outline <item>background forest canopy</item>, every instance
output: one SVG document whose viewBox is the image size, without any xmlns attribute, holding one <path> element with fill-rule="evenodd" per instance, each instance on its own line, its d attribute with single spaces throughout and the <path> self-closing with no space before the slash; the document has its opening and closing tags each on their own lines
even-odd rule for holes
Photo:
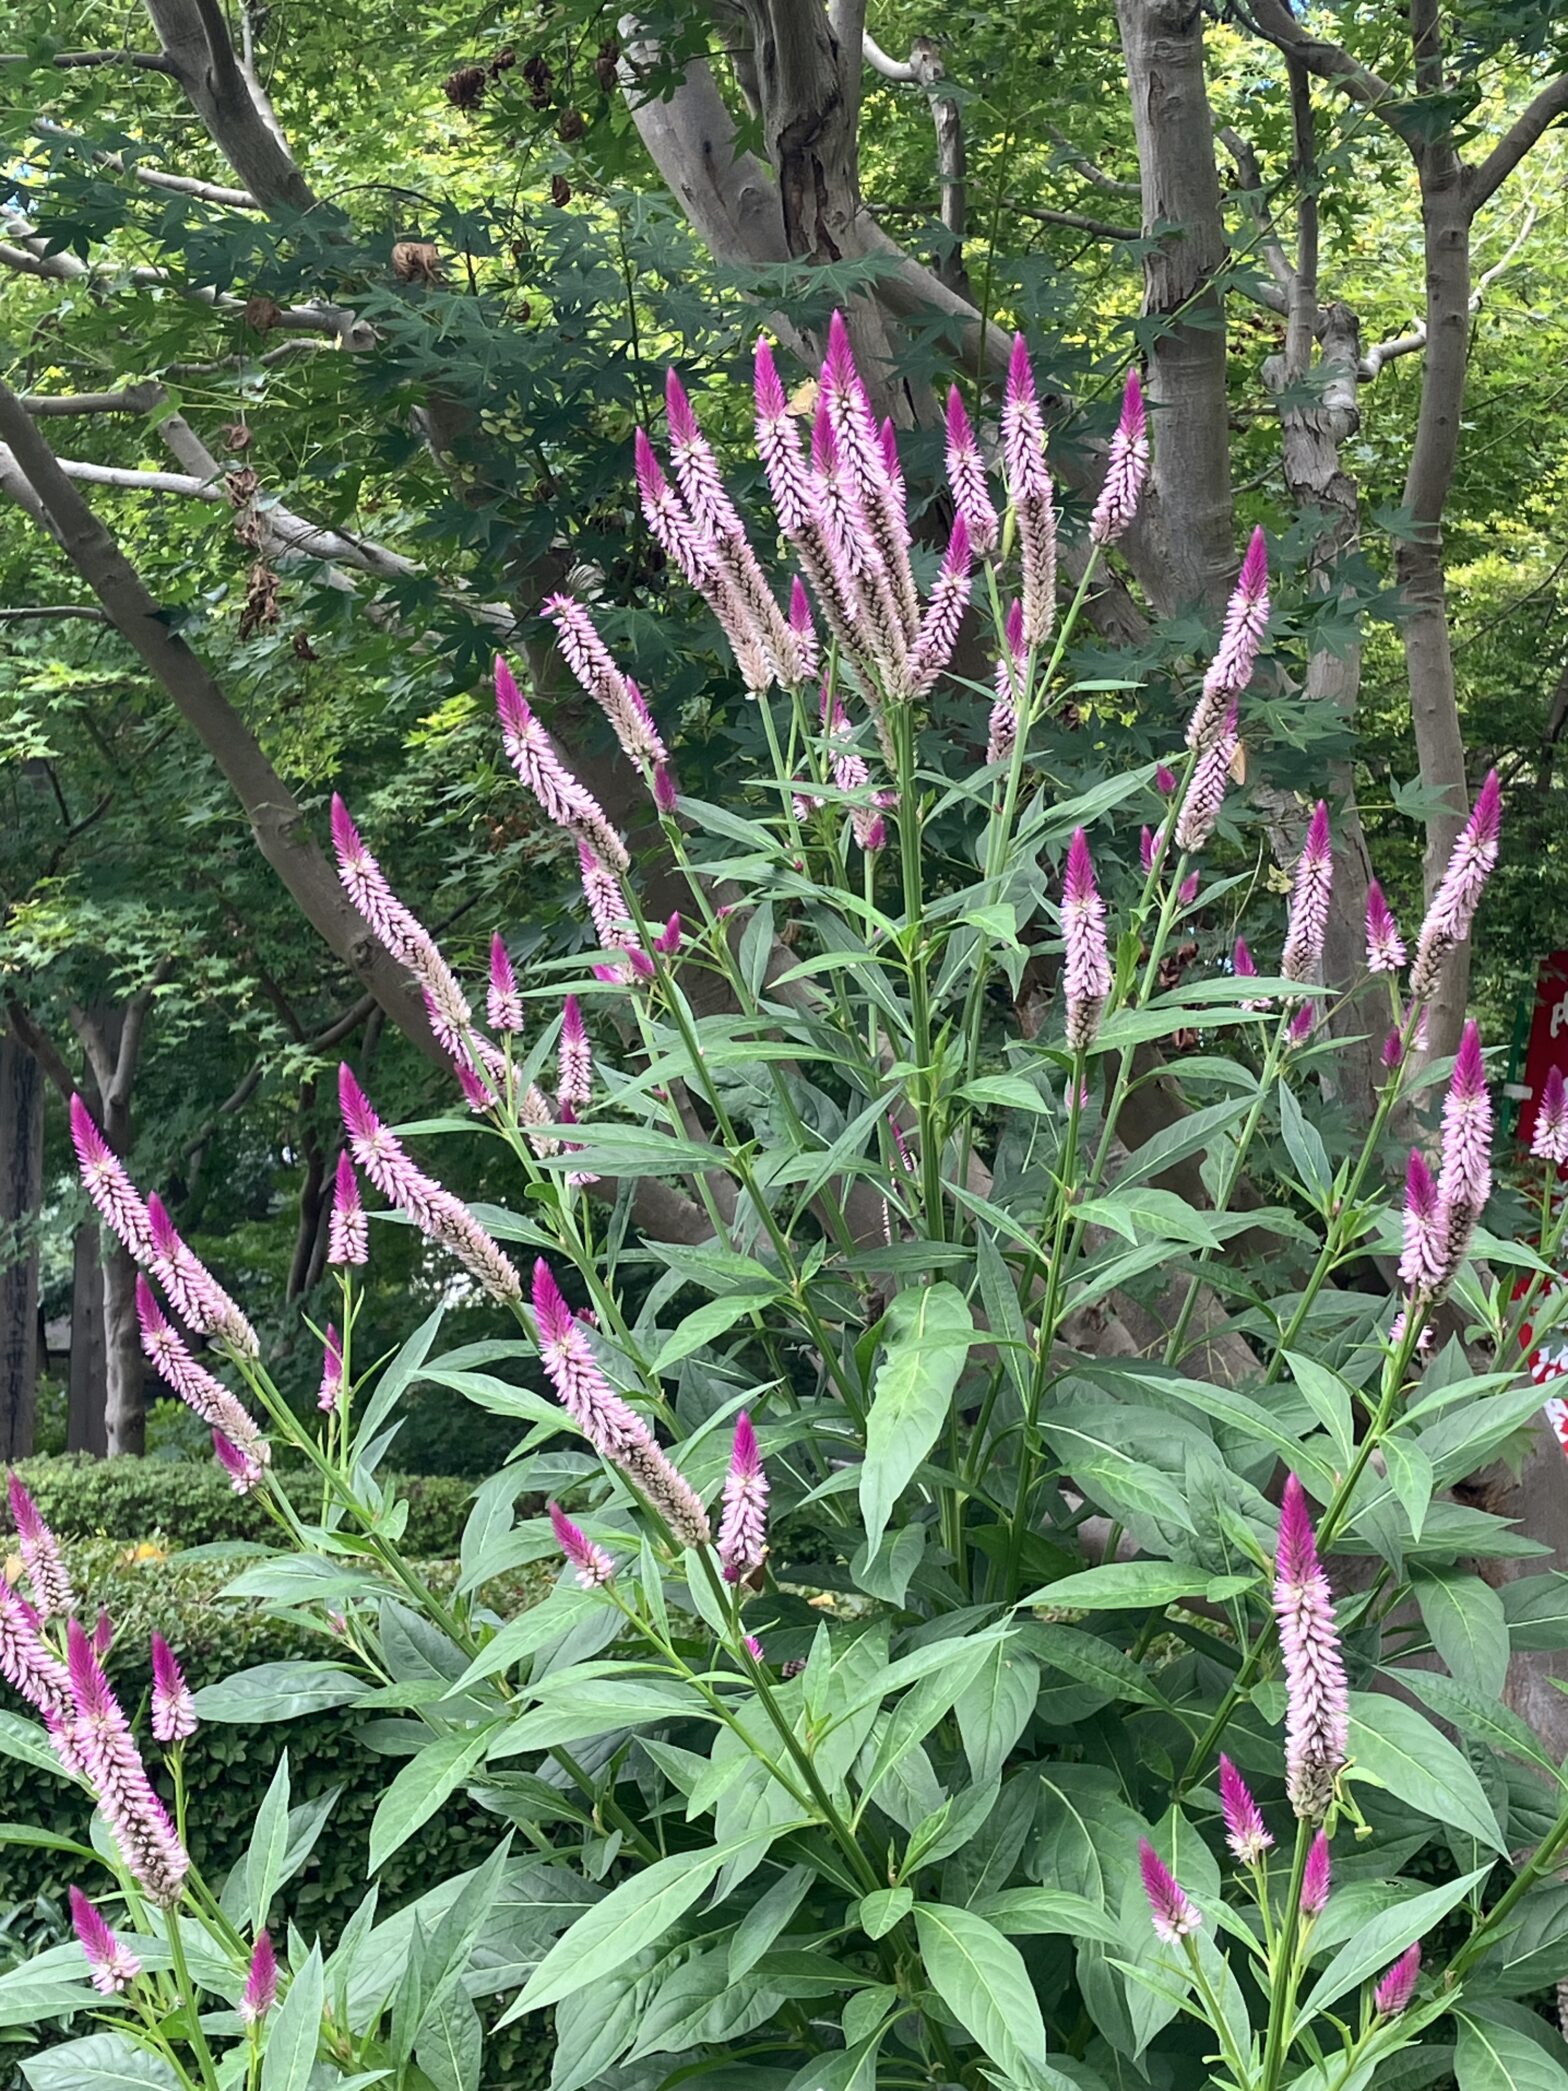
<svg viewBox="0 0 1568 2091">
<path fill-rule="evenodd" d="M 643 528 L 630 471 L 633 429 L 661 422 L 664 367 L 678 363 L 753 523 L 765 515 L 750 437 L 750 350 L 760 328 L 779 337 L 799 384 L 838 305 L 891 416 L 932 571 L 947 530 L 940 407 L 952 380 L 993 425 L 1009 332 L 1024 330 L 1048 392 L 1070 588 L 1124 370 L 1145 370 L 1157 458 L 1148 511 L 1096 593 L 1068 671 L 1111 686 L 1052 729 L 1079 786 L 1170 748 L 1252 526 L 1267 531 L 1276 596 L 1269 655 L 1243 716 L 1248 792 L 1226 814 L 1227 868 L 1248 873 L 1210 925 L 1217 947 L 1285 888 L 1311 798 L 1330 793 L 1340 854 L 1328 970 L 1359 949 L 1369 841 L 1401 917 L 1415 916 L 1486 768 L 1503 776 L 1508 835 L 1469 992 L 1500 1043 L 1568 911 L 1556 743 L 1568 715 L 1563 298 L 1568 21 L 1542 4 L 1189 7 L 1170 0 L 985 0 L 964 9 L 779 0 L 618 13 L 575 0 L 515 9 L 151 0 L 142 8 L 33 3 L 3 9 L 0 466 L 0 1231 L 0 1449 L 142 1450 L 141 1371 L 124 1260 L 106 1254 L 70 1174 L 63 1095 L 80 1086 L 140 1180 L 168 1187 L 179 1226 L 251 1301 L 277 1300 L 274 1357 L 296 1353 L 302 1395 L 318 1359 L 296 1313 L 322 1279 L 334 1132 L 332 1066 L 347 1050 L 395 1116 L 445 1112 L 452 1100 L 416 999 L 349 910 L 327 858 L 326 800 L 340 789 L 402 892 L 475 976 L 497 926 L 515 957 L 590 945 L 570 854 L 518 797 L 483 687 L 498 645 L 526 668 L 543 715 L 617 820 L 633 819 L 642 789 L 562 670 L 538 605 L 570 575 L 652 700 L 689 792 L 715 801 L 761 734 L 711 624 Z M 412 1230 L 396 1230 L 374 1265 L 369 1348 L 402 1331 L 409 1291 L 440 1292 Z M 1376 1042 L 1345 1045 L 1327 1126 L 1364 1117 Z M 71 1373 L 37 1345 L 38 1307 L 70 1326 Z M 1433 1020 L 1450 1051 L 1467 991 L 1461 968 Z M 974 718 L 937 720 L 955 760 L 976 760 Z M 412 1467 L 453 1455 L 414 1424 L 399 1457 Z"/>
</svg>

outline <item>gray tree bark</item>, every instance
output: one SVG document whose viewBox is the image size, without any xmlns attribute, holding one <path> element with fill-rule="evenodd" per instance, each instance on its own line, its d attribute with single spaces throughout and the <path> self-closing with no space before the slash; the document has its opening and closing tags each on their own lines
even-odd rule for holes
<svg viewBox="0 0 1568 2091">
<path fill-rule="evenodd" d="M 105 1340 L 104 1287 L 100 1229 L 94 1222 L 79 1227 L 74 1238 L 70 1357 L 68 1387 L 67 1450 L 104 1458 L 108 1450 L 105 1407 L 107 1364 Z"/>
<path fill-rule="evenodd" d="M 34 1446 L 38 1357 L 38 1248 L 35 1228 L 42 1196 L 44 1119 L 44 1076 L 35 1056 L 9 1029 L 0 1036 L 0 1242 L 6 1245 L 0 1253 L 0 1458 L 9 1461 L 29 1456 Z"/>
</svg>

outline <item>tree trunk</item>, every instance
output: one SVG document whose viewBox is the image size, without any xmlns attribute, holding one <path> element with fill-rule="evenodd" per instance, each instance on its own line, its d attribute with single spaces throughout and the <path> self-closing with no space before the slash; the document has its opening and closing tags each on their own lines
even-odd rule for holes
<svg viewBox="0 0 1568 2091">
<path fill-rule="evenodd" d="M 104 1267 L 105 1396 L 104 1401 L 105 1448 L 108 1456 L 141 1455 L 145 1449 L 145 1372 L 134 1300 L 136 1266 L 126 1249 L 106 1237 Z"/>
<path fill-rule="evenodd" d="M 67 1450 L 103 1457 L 107 1451 L 105 1396 L 107 1373 L 105 1341 L 104 1288 L 100 1231 L 95 1222 L 78 1228 L 74 1243 L 67 1432 Z"/>
<path fill-rule="evenodd" d="M 0 1458 L 10 1461 L 28 1456 L 34 1447 L 38 1350 L 38 1256 L 36 1222 L 42 1194 L 44 1075 L 34 1055 L 9 1030 L 0 1036 L 0 1433 Z"/>
<path fill-rule="evenodd" d="M 1457 156 L 1451 148 L 1433 147 L 1419 159 L 1426 271 L 1426 345 L 1419 415 L 1404 494 L 1413 533 L 1399 545 L 1396 570 L 1404 601 L 1403 641 L 1421 784 L 1444 797 L 1444 811 L 1428 815 L 1423 878 L 1428 899 L 1435 890 L 1469 806 L 1466 760 L 1460 724 L 1446 600 L 1441 525 L 1458 451 L 1468 351 L 1470 283 L 1469 219 Z M 1451 954 L 1428 1016 L 1428 1051 L 1439 1058 L 1456 1051 L 1468 995 L 1470 952 L 1467 943 Z"/>
<path fill-rule="evenodd" d="M 1230 481 L 1224 304 L 1211 282 L 1227 255 L 1211 117 L 1204 72 L 1203 12 L 1187 0 L 1118 0 L 1117 13 L 1126 64 L 1140 170 L 1144 230 L 1169 227 L 1144 259 L 1144 312 L 1175 321 L 1152 345 L 1147 386 L 1154 411 L 1154 518 L 1164 566 L 1164 612 L 1196 603 L 1222 604 L 1234 577 L 1238 557 Z"/>
</svg>

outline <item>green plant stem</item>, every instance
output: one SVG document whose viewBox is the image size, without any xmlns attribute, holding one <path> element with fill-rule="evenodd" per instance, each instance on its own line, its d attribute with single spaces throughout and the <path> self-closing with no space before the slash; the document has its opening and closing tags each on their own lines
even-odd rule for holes
<svg viewBox="0 0 1568 2091">
<path fill-rule="evenodd" d="M 601 1794 L 588 1773 L 563 1745 L 553 1745 L 550 1752 L 590 1805 L 591 1811 L 615 1827 L 627 1842 L 649 1863 L 657 1862 L 662 1856 L 660 1849 L 627 1815 L 612 1794 Z"/>
<path fill-rule="evenodd" d="M 166 1923 L 174 1972 L 189 2019 L 192 2045 L 206 2091 L 218 2091 L 218 2077 L 212 2054 L 200 2021 L 199 2003 L 195 1987 L 190 1975 L 180 1930 L 178 1909 L 168 1912 Z"/>
<path fill-rule="evenodd" d="M 1307 1860 L 1315 1832 L 1314 1825 L 1303 1819 L 1298 1824 L 1285 1906 L 1276 1939 L 1269 2000 L 1269 2017 L 1258 2091 L 1276 2091 L 1285 2058 L 1289 2021 L 1294 2012 L 1297 1944 L 1300 1931 L 1300 1898 Z"/>
<path fill-rule="evenodd" d="M 1444 1988 L 1454 1986 L 1490 1945 L 1529 1890 L 1552 1868 L 1568 1845 L 1568 1801 L 1565 1801 L 1547 1835 L 1495 1905 L 1477 1924 L 1455 1954 L 1444 1974 Z"/>
<path fill-rule="evenodd" d="M 1190 1934 L 1184 1936 L 1182 1943 L 1204 2010 L 1205 2019 L 1219 2040 L 1222 2057 L 1232 2072 L 1238 2086 L 1245 2083 L 1245 2066 L 1233 2046 L 1223 2012 L 1202 1965 L 1196 1939 Z"/>
</svg>

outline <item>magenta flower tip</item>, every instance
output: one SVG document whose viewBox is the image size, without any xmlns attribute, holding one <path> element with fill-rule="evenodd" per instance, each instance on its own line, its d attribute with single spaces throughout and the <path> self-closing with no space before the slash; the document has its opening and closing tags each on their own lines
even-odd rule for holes
<svg viewBox="0 0 1568 2091">
<path fill-rule="evenodd" d="M 846 322 L 841 310 L 835 309 L 830 317 L 826 353 L 823 365 L 823 377 L 838 385 L 851 385 L 856 381 L 857 374 Z"/>
<path fill-rule="evenodd" d="M 654 940 L 655 949 L 663 956 L 669 957 L 677 954 L 681 948 L 683 929 L 680 911 L 673 911 L 659 935 Z"/>
<path fill-rule="evenodd" d="M 1531 1151 L 1535 1157 L 1559 1166 L 1568 1161 L 1568 1091 L 1561 1070 L 1555 1066 L 1550 1069 L 1541 1089 L 1532 1136 Z"/>
<path fill-rule="evenodd" d="M 1232 970 L 1237 977 L 1256 977 L 1257 969 L 1245 939 L 1238 936 L 1234 944 L 1232 958 Z"/>
<path fill-rule="evenodd" d="M 1026 341 L 1022 332 L 1015 332 L 1010 355 L 1006 392 L 1008 402 L 1017 404 L 1032 400 L 1034 396 L 1034 380 Z"/>
<path fill-rule="evenodd" d="M 613 1562 L 605 1550 L 587 1538 L 580 1528 L 567 1516 L 553 1499 L 546 1506 L 556 1540 L 566 1560 L 575 1569 L 579 1585 L 584 1589 L 593 1589 L 611 1580 L 614 1572 Z"/>
<path fill-rule="evenodd" d="M 946 410 L 946 425 L 949 444 L 956 448 L 967 448 L 973 445 L 973 432 L 970 420 L 957 385 L 950 387 Z"/>
<path fill-rule="evenodd" d="M 723 1514 L 718 1540 L 720 1564 L 726 1580 L 736 1584 L 757 1571 L 766 1559 L 766 1523 L 769 1488 L 750 1414 L 744 1410 L 737 1416 L 729 1468 L 723 1491 Z"/>
<path fill-rule="evenodd" d="M 1489 771 L 1473 807 L 1469 823 L 1472 836 L 1478 843 L 1495 844 L 1499 838 L 1501 817 L 1500 784 L 1497 771 L 1494 767 Z"/>
<path fill-rule="evenodd" d="M 1381 1063 L 1385 1070 L 1392 1071 L 1402 1063 L 1404 1056 L 1403 1041 L 1399 1030 L 1391 1030 L 1385 1038 L 1380 1055 Z"/>
<path fill-rule="evenodd" d="M 532 1302 L 542 1341 L 547 1344 L 561 1341 L 571 1330 L 573 1317 L 547 1261 L 541 1257 L 536 1260 L 533 1277 Z"/>
<path fill-rule="evenodd" d="M 1303 1916 L 1314 1917 L 1321 1915 L 1328 1902 L 1331 1884 L 1331 1859 L 1328 1839 L 1320 1827 L 1310 1847 L 1303 1875 L 1300 1896 L 1300 1911 Z"/>
<path fill-rule="evenodd" d="M 1266 539 L 1262 527 L 1254 528 L 1238 579 L 1239 590 L 1250 598 L 1256 599 L 1264 593 L 1268 584 L 1268 568 Z"/>
<path fill-rule="evenodd" d="M 372 1139 L 380 1129 L 380 1122 L 353 1072 L 346 1063 L 340 1063 L 339 1078 L 339 1096 L 341 1116 L 346 1129 L 352 1138 Z"/>
<path fill-rule="evenodd" d="M 257 1935 L 244 1992 L 239 2007 L 239 2016 L 248 2024 L 259 2022 L 276 2003 L 278 1988 L 278 1971 L 274 1949 L 268 1931 L 262 1930 Z"/>
<path fill-rule="evenodd" d="M 1162 763 L 1157 766 L 1155 776 L 1156 787 L 1162 795 L 1169 796 L 1175 792 L 1178 780 L 1174 771 L 1168 766 Z"/>
<path fill-rule="evenodd" d="M 1268 1831 L 1256 1802 L 1240 1773 L 1230 1759 L 1222 1752 L 1219 1762 L 1219 1784 L 1224 1824 L 1230 1849 L 1241 1863 L 1256 1865 L 1273 1845 L 1274 1839 Z"/>
<path fill-rule="evenodd" d="M 1415 1942 L 1388 1968 L 1374 1990 L 1374 2009 L 1379 2016 L 1389 2018 L 1400 2015 L 1408 2006 L 1414 1993 L 1421 1966 L 1421 1943 Z"/>
<path fill-rule="evenodd" d="M 1143 1887 L 1150 1907 L 1152 1927 L 1157 1938 L 1171 1945 L 1201 1928 L 1203 1917 L 1146 1838 L 1139 1841 L 1139 1864 Z"/>
<path fill-rule="evenodd" d="M 802 577 L 798 573 L 792 576 L 789 609 L 789 621 L 792 628 L 798 632 L 810 629 L 812 622 L 810 600 Z"/>
<path fill-rule="evenodd" d="M 676 811 L 678 794 L 676 782 L 668 764 L 656 764 L 653 773 L 653 794 L 657 810 L 662 814 L 672 814 Z"/>
<path fill-rule="evenodd" d="M 1064 879 L 1064 891 L 1070 899 L 1083 899 L 1094 890 L 1094 874 L 1085 831 L 1081 826 L 1074 831 L 1068 850 Z"/>
<path fill-rule="evenodd" d="M 1143 436 L 1146 424 L 1146 414 L 1141 377 L 1136 367 L 1131 367 L 1128 372 L 1125 384 L 1119 426 L 1128 438 L 1135 440 Z"/>
<path fill-rule="evenodd" d="M 334 791 L 331 802 L 330 819 L 332 839 L 340 860 L 360 855 L 363 848 L 362 839 L 341 795 Z"/>
<path fill-rule="evenodd" d="M 1011 603 L 1004 620 L 1004 636 L 1009 651 L 1016 657 L 1021 657 L 1025 650 L 1024 615 L 1021 601 L 1015 598 Z"/>
<path fill-rule="evenodd" d="M 89 1965 L 93 1986 L 104 1996 L 124 1993 L 142 1970 L 140 1961 L 116 1936 L 95 1906 L 74 1883 L 67 1892 L 73 1928 Z"/>
<path fill-rule="evenodd" d="M 962 512 L 955 515 L 945 557 L 945 564 L 950 573 L 960 576 L 967 576 L 972 563 L 973 553 L 971 535 Z"/>
<path fill-rule="evenodd" d="M 764 419 L 780 419 L 787 413 L 787 398 L 778 374 L 771 344 L 759 335 L 754 352 L 754 384 L 757 413 Z"/>
<path fill-rule="evenodd" d="M 687 443 L 697 437 L 699 431 L 689 398 L 674 366 L 667 370 L 665 388 L 667 418 L 672 438 L 676 443 Z"/>
<path fill-rule="evenodd" d="M 508 663 L 498 653 L 494 662 L 494 681 L 498 713 L 503 727 L 513 732 L 520 732 L 530 723 L 531 715 L 529 708 L 523 699 Z"/>
<path fill-rule="evenodd" d="M 45 1529 L 32 1498 L 20 1478 L 13 1470 L 8 1473 L 8 1493 L 13 1522 L 20 1537 L 34 1539 Z"/>
<path fill-rule="evenodd" d="M 1328 861 L 1332 855 L 1331 831 L 1328 812 L 1325 801 L 1318 800 L 1308 828 L 1304 853 L 1314 861 L 1319 863 Z"/>
<path fill-rule="evenodd" d="M 1486 1088 L 1484 1058 L 1477 1021 L 1473 1019 L 1466 1022 L 1451 1079 L 1451 1095 L 1468 1099 L 1481 1095 Z"/>
<path fill-rule="evenodd" d="M 1281 1580 L 1294 1584 L 1305 1583 L 1320 1573 L 1315 1536 L 1306 1494 L 1298 1477 L 1292 1472 L 1287 1478 L 1282 1498 L 1277 1547 L 1277 1574 Z"/>
</svg>

